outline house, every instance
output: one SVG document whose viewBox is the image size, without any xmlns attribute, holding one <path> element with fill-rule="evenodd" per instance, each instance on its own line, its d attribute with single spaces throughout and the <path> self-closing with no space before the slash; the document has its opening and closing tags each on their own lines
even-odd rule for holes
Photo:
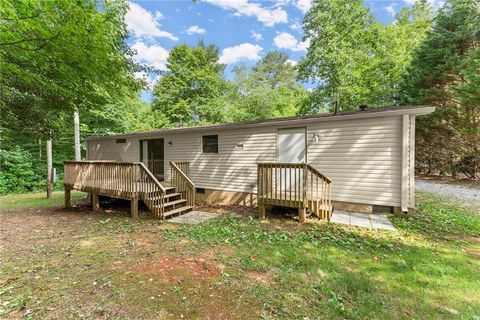
<svg viewBox="0 0 480 320">
<path fill-rule="evenodd" d="M 262 216 L 266 205 L 282 205 L 297 208 L 303 221 L 306 209 L 328 220 L 333 207 L 350 211 L 371 212 L 374 206 L 387 206 L 403 213 L 415 207 L 414 178 L 415 117 L 433 112 L 434 106 L 404 106 L 375 109 L 362 108 L 357 111 L 333 113 L 193 127 L 184 127 L 91 138 L 87 139 L 87 162 L 65 162 L 66 205 L 68 204 L 70 188 L 94 193 L 94 207 L 98 205 L 98 195 L 108 195 L 132 200 L 132 215 L 141 199 L 153 210 L 156 217 L 165 218 L 168 211 L 172 214 L 185 212 L 200 201 L 209 203 L 259 205 Z"/>
</svg>

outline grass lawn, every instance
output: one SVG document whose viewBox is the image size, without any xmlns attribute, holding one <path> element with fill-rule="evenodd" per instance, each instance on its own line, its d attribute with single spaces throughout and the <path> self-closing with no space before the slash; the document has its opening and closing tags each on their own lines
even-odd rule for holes
<svg viewBox="0 0 480 320">
<path fill-rule="evenodd" d="M 10 195 L 6 195 L 0 196 L 0 211 L 12 211 L 29 208 L 49 207 L 63 205 L 64 203 L 64 191 L 54 191 L 51 199 L 46 199 L 46 192 L 36 193 L 31 193 Z M 80 192 L 72 192 L 71 196 L 73 202 L 86 198 L 86 193 Z"/>
<path fill-rule="evenodd" d="M 136 221 L 128 218 L 128 208 L 122 214 L 116 211 L 93 214 L 85 207 L 64 210 L 60 208 L 26 209 L 26 203 L 33 207 L 38 202 L 22 194 L 22 210 L 12 202 L 0 216 L 1 261 L 0 286 L 0 314 L 7 319 L 23 318 L 42 319 L 362 319 L 480 319 L 480 213 L 424 192 L 418 192 L 418 212 L 410 218 L 391 217 L 398 231 L 391 232 L 340 226 L 319 222 L 310 222 L 303 225 L 288 220 L 276 219 L 261 222 L 249 216 L 231 213 L 228 208 L 218 209 L 219 219 L 195 226 L 180 226 L 145 218 Z"/>
</svg>

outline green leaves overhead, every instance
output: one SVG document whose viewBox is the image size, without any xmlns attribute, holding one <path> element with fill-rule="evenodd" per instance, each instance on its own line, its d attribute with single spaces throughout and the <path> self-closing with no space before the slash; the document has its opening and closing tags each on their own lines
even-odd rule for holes
<svg viewBox="0 0 480 320">
<path fill-rule="evenodd" d="M 316 1 L 305 17 L 304 22 L 305 40 L 310 43 L 307 54 L 299 65 L 299 78 L 316 83 L 317 87 L 313 93 L 314 101 L 322 107 L 332 107 L 335 100 L 343 110 L 357 109 L 359 105 L 365 103 L 377 107 L 396 104 L 398 100 L 398 90 L 399 84 L 411 60 L 414 48 L 418 45 L 429 26 L 429 7 L 420 1 L 413 9 L 404 8 L 397 16 L 397 22 L 389 25 L 385 26 L 376 21 L 370 9 L 364 6 L 363 0 L 327 0 Z"/>
<path fill-rule="evenodd" d="M 167 65 L 168 69 L 156 85 L 154 91 L 154 98 L 153 107 L 166 117 L 171 125 L 190 125 L 198 123 L 214 123 L 222 121 L 224 117 L 225 95 L 227 84 L 223 77 L 225 65 L 219 63 L 218 48 L 214 45 L 206 45 L 201 41 L 196 48 L 185 45 L 177 46 L 171 49 Z"/>
<path fill-rule="evenodd" d="M 133 78 L 133 71 L 138 69 L 131 59 L 131 54 L 125 42 L 128 35 L 124 21 L 124 17 L 127 7 L 125 1 L 103 1 L 85 0 L 71 1 L 22 0 L 2 2 L 0 32 L 0 53 L 2 96 L 0 102 L 1 111 L 6 120 L 3 124 L 11 130 L 22 130 L 26 128 L 41 135 L 46 135 L 57 128 L 58 119 L 64 111 L 70 113 L 74 108 L 87 109 L 103 105 L 123 94 L 126 86 L 131 91 L 139 88 Z"/>
<path fill-rule="evenodd" d="M 231 105 L 231 112 L 229 113 L 233 121 L 264 119 L 279 117 L 292 116 L 298 114 L 300 106 L 308 97 L 308 91 L 296 82 L 297 69 L 288 61 L 288 57 L 285 53 L 275 52 L 269 52 L 269 53 L 252 67 L 238 66 L 234 68 L 234 79 L 231 86 L 231 92 L 228 100 Z"/>
</svg>

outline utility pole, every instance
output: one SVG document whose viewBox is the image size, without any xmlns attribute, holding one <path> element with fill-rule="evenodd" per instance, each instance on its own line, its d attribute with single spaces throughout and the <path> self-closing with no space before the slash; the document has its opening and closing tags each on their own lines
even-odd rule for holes
<svg viewBox="0 0 480 320">
<path fill-rule="evenodd" d="M 47 197 L 48 199 L 52 198 L 53 185 L 52 178 L 52 151 L 52 142 L 51 138 L 49 138 L 46 143 L 47 147 L 47 153 L 46 151 L 47 157 Z"/>
<path fill-rule="evenodd" d="M 80 161 L 81 160 L 80 141 L 80 123 L 78 110 L 76 109 L 74 112 L 74 141 L 75 155 L 75 159 L 76 161 Z"/>
</svg>

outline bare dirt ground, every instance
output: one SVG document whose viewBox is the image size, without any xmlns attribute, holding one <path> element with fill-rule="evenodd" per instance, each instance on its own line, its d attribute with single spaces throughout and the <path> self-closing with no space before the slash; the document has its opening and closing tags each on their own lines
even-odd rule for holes
<svg viewBox="0 0 480 320">
<path fill-rule="evenodd" d="M 240 286 L 251 281 L 249 276 L 232 286 L 225 284 L 225 265 L 219 261 L 217 255 L 228 256 L 228 252 L 218 245 L 207 252 L 195 250 L 187 240 L 171 243 L 158 241 L 161 232 L 178 226 L 146 218 L 136 221 L 126 218 L 126 212 L 117 212 L 113 209 L 108 209 L 108 215 L 92 214 L 87 207 L 68 210 L 57 208 L 31 209 L 1 214 L 0 239 L 0 319 L 32 318 L 37 319 L 172 319 L 192 318 L 214 319 L 259 317 L 254 310 L 245 306 L 256 302 L 238 299 Z"/>
</svg>

